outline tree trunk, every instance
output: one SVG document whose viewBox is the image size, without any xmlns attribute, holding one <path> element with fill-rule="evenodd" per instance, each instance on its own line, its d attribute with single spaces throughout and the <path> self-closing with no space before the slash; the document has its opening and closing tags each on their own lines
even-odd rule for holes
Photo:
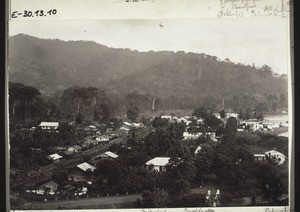
<svg viewBox="0 0 300 212">
<path fill-rule="evenodd" d="M 27 123 L 27 117 L 28 109 L 27 111 L 28 106 L 28 102 L 29 101 L 25 100 L 25 107 L 24 120 L 26 125 Z"/>
<path fill-rule="evenodd" d="M 12 109 L 13 117 L 15 116 L 15 111 L 17 104 L 17 100 L 15 100 L 14 102 L 13 100 L 13 105 Z"/>
<path fill-rule="evenodd" d="M 155 105 L 156 97 L 154 97 L 152 104 L 152 111 L 156 110 L 155 109 Z"/>
</svg>

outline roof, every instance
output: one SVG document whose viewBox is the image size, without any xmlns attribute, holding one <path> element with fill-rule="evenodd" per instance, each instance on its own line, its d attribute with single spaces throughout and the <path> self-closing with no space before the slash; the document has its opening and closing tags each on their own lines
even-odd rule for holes
<svg viewBox="0 0 300 212">
<path fill-rule="evenodd" d="M 61 158 L 63 157 L 58 154 L 56 152 L 55 154 L 50 155 L 47 157 L 53 160 L 56 160 Z"/>
<path fill-rule="evenodd" d="M 118 157 L 118 155 L 112 152 L 108 151 L 103 154 L 105 154 L 109 156 L 109 157 L 116 158 Z"/>
<path fill-rule="evenodd" d="M 82 149 L 82 147 L 78 145 L 73 145 L 75 146 L 71 146 L 75 149 L 78 150 Z"/>
<path fill-rule="evenodd" d="M 109 140 L 109 136 L 105 135 L 103 135 L 101 136 L 96 138 L 96 141 L 108 141 Z"/>
<path fill-rule="evenodd" d="M 198 146 L 196 150 L 193 152 L 196 154 L 198 154 L 201 150 L 202 149 L 201 146 Z"/>
<path fill-rule="evenodd" d="M 183 136 L 186 137 L 190 137 L 188 136 L 194 137 L 202 135 L 202 133 L 201 132 L 192 134 L 192 133 L 187 132 L 183 132 Z"/>
<path fill-rule="evenodd" d="M 66 147 L 60 147 L 56 146 L 58 147 L 54 147 L 54 149 L 59 150 L 66 150 L 68 148 Z"/>
<path fill-rule="evenodd" d="M 279 152 L 275 150 L 271 150 L 264 153 L 267 154 L 271 154 L 272 156 L 275 155 L 280 156 L 286 158 L 286 156 Z"/>
<path fill-rule="evenodd" d="M 68 189 L 70 191 L 75 189 L 75 187 L 69 184 L 64 186 L 63 187 L 63 188 Z"/>
<path fill-rule="evenodd" d="M 65 150 L 67 151 L 62 152 L 67 155 L 72 155 L 74 153 L 71 151 Z"/>
<path fill-rule="evenodd" d="M 156 157 L 146 162 L 146 165 L 163 166 L 165 166 L 169 163 L 170 157 Z"/>
<path fill-rule="evenodd" d="M 96 168 L 95 167 L 85 162 L 83 163 L 82 163 L 76 166 L 78 167 L 78 168 L 84 171 L 88 171 L 86 170 L 91 169 L 93 172 Z"/>
<path fill-rule="evenodd" d="M 123 125 L 125 126 L 120 127 L 120 130 L 129 130 L 131 129 L 127 127 L 129 126 Z"/>
<path fill-rule="evenodd" d="M 38 126 L 45 127 L 58 127 L 59 126 L 59 122 L 40 122 L 42 123 Z"/>
<path fill-rule="evenodd" d="M 132 126 L 132 124 L 128 122 L 123 122 L 124 124 L 128 126 Z"/>
<path fill-rule="evenodd" d="M 256 157 L 265 157 L 267 155 L 263 154 L 252 154 Z"/>
<path fill-rule="evenodd" d="M 58 186 L 58 184 L 54 181 L 50 181 L 46 183 L 45 182 L 44 186 Z"/>
<path fill-rule="evenodd" d="M 82 145 L 81 143 L 81 147 L 83 147 L 83 148 L 88 146 L 88 144 L 87 143 L 83 143 Z"/>
<path fill-rule="evenodd" d="M 53 181 L 50 181 L 38 187 L 39 188 L 52 188 L 50 189 L 54 188 L 57 188 L 58 186 L 58 184 L 57 183 Z"/>
</svg>

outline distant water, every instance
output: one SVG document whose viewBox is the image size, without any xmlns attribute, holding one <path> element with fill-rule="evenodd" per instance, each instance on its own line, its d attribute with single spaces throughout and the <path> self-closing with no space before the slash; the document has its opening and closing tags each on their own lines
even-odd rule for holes
<svg viewBox="0 0 300 212">
<path fill-rule="evenodd" d="M 267 122 L 268 121 L 276 123 L 286 123 L 288 120 L 288 114 L 272 114 L 270 115 L 265 115 L 264 118 Z"/>
</svg>

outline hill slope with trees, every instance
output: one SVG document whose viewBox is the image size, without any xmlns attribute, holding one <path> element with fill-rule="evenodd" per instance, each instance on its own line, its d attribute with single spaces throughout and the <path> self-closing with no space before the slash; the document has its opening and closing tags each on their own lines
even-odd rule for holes
<svg viewBox="0 0 300 212">
<path fill-rule="evenodd" d="M 287 108 L 287 76 L 275 74 L 270 66 L 266 65 L 259 67 L 234 63 L 227 59 L 222 61 L 215 56 L 194 53 L 163 51 L 139 52 L 135 50 L 110 48 L 91 41 L 63 41 L 56 39 L 41 39 L 21 34 L 9 38 L 9 82 L 16 82 L 35 87 L 44 95 L 53 96 L 72 86 L 79 86 L 86 87 L 93 86 L 107 91 L 108 95 L 123 97 L 135 93 L 149 97 L 147 109 L 151 109 L 153 105 L 159 103 L 160 109 L 193 109 L 202 103 L 212 110 L 218 110 L 222 108 L 235 111 L 249 107 L 253 108 L 259 106 L 268 111 L 275 111 L 279 108 Z"/>
</svg>

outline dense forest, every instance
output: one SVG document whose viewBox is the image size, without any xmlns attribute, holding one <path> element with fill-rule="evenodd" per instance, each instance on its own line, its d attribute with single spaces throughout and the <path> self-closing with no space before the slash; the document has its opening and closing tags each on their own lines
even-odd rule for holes
<svg viewBox="0 0 300 212">
<path fill-rule="evenodd" d="M 220 111 L 223 107 L 226 111 L 253 110 L 257 108 L 266 112 L 270 112 L 287 108 L 287 75 L 277 75 L 267 64 L 259 68 L 254 65 L 235 64 L 228 59 L 221 61 L 218 57 L 202 54 L 181 52 L 159 51 L 139 52 L 135 50 L 109 48 L 91 41 L 66 41 L 46 39 L 41 39 L 21 34 L 9 38 L 9 81 L 35 87 L 44 98 L 51 99 L 56 106 L 63 109 L 59 112 L 69 111 L 68 105 L 75 110 L 86 104 L 88 110 L 95 107 L 99 110 L 108 110 L 105 105 L 109 105 L 112 112 L 122 112 L 127 106 L 133 102 L 142 110 L 171 109 L 194 109 L 201 104 L 213 111 Z M 80 93 L 70 95 L 75 88 L 86 88 L 91 87 L 97 88 L 97 94 L 93 93 L 91 98 Z"/>
</svg>

